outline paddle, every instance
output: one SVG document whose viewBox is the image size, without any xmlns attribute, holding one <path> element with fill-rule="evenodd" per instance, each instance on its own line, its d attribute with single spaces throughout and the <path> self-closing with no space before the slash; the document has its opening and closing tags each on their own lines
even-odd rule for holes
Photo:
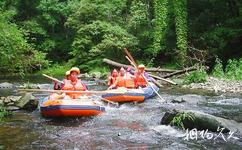
<svg viewBox="0 0 242 150">
<path fill-rule="evenodd" d="M 64 82 L 57 79 L 53 77 L 49 76 L 45 74 L 41 74 L 44 76 L 56 82 L 58 82 L 64 84 Z"/>
<path fill-rule="evenodd" d="M 124 50 L 128 57 L 131 61 L 132 62 L 133 62 L 134 67 L 137 68 L 138 66 L 134 59 L 130 53 L 127 48 L 124 48 Z M 132 64 L 131 63 L 131 65 L 132 65 Z"/>
<path fill-rule="evenodd" d="M 127 91 L 121 90 L 113 90 L 109 91 L 111 90 L 101 91 L 79 91 L 63 90 L 54 90 L 38 89 L 18 89 L 18 91 L 33 92 L 44 92 L 55 93 L 59 93 L 61 92 L 66 93 L 70 93 L 85 94 L 106 94 L 110 93 L 119 94 L 123 94 Z"/>
<path fill-rule="evenodd" d="M 162 102 L 166 102 L 165 101 L 161 96 L 154 88 L 152 85 L 151 83 L 150 85 L 150 81 L 149 83 L 147 79 L 142 73 L 141 75 L 144 79 L 145 81 L 152 89 L 158 96 L 162 101 Z M 133 65 L 136 69 L 137 71 L 138 69 L 139 68 L 135 67 L 135 64 L 126 56 L 126 58 L 130 61 L 131 65 Z"/>
<path fill-rule="evenodd" d="M 127 48 L 124 48 L 124 50 L 125 52 L 132 62 L 134 62 L 134 64 L 136 67 L 137 69 L 137 63 L 135 63 L 135 61 L 131 54 L 130 53 Z M 170 80 L 159 77 L 159 79 L 167 82 L 172 84 L 177 85 L 177 84 Z M 155 82 L 154 83 L 158 85 L 160 84 L 156 82 Z"/>
<path fill-rule="evenodd" d="M 108 103 L 109 104 L 110 103 L 118 107 L 119 106 L 118 102 L 114 102 L 101 97 L 100 97 L 96 95 L 92 95 L 96 97 L 97 97 L 97 98 L 102 100 L 103 101 Z"/>
</svg>

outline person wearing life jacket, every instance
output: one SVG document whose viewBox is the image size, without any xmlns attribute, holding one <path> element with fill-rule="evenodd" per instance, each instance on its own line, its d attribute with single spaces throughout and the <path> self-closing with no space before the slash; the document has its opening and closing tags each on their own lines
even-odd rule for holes
<svg viewBox="0 0 242 150">
<path fill-rule="evenodd" d="M 65 80 L 69 80 L 70 78 L 70 71 L 66 71 L 65 76 L 63 80 L 63 83 L 61 83 L 55 82 L 54 85 L 54 90 L 61 90 L 64 85 Z"/>
<path fill-rule="evenodd" d="M 141 63 L 138 67 L 138 70 L 135 74 L 135 84 L 136 88 L 141 87 L 142 87 L 142 88 L 147 86 L 149 84 L 145 81 L 153 81 L 154 79 L 149 76 L 147 72 L 145 72 L 145 66 L 142 64 Z"/>
<path fill-rule="evenodd" d="M 64 87 L 63 85 L 62 90 L 78 91 L 86 91 L 87 89 L 86 85 L 82 83 L 82 81 L 76 77 L 78 76 L 76 75 L 80 74 L 80 72 L 79 68 L 75 67 L 72 67 L 70 70 L 70 75 L 69 79 L 71 80 L 64 80 Z M 73 99 L 76 99 L 83 95 L 79 93 L 66 93 L 66 95 Z"/>
<path fill-rule="evenodd" d="M 125 87 L 125 78 L 126 72 L 124 68 L 122 67 L 121 67 L 119 72 L 119 76 L 117 78 L 115 85 L 118 87 Z"/>
<path fill-rule="evenodd" d="M 118 72 L 115 68 L 112 72 L 111 76 L 108 77 L 108 84 L 109 88 L 107 89 L 111 89 L 115 88 L 114 84 L 116 81 L 118 76 Z"/>
</svg>

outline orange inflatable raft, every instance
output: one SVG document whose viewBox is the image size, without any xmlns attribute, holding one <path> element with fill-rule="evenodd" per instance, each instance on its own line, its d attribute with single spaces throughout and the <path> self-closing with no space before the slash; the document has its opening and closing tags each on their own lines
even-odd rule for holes
<svg viewBox="0 0 242 150">
<path fill-rule="evenodd" d="M 114 89 L 110 90 L 110 93 L 104 94 L 103 93 L 102 98 L 104 98 L 111 101 L 116 102 L 142 102 L 147 99 L 154 97 L 156 95 L 154 91 L 154 90 L 158 91 L 160 89 L 157 86 L 151 83 L 151 85 L 144 88 L 136 89 L 128 89 L 123 87 L 116 89 Z M 120 93 L 116 93 L 119 91 L 120 91 Z"/>
<path fill-rule="evenodd" d="M 43 116 L 48 117 L 63 117 L 78 116 L 76 117 L 85 116 L 95 116 L 100 114 L 105 111 L 105 107 L 101 106 L 100 106 L 88 98 L 86 97 L 82 97 L 84 98 L 76 99 L 66 99 L 49 100 L 48 98 L 44 98 L 40 103 L 40 111 Z"/>
</svg>

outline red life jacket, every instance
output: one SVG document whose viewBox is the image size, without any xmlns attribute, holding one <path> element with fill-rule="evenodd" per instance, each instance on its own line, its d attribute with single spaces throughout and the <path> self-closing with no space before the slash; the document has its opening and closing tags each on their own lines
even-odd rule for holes
<svg viewBox="0 0 242 150">
<path fill-rule="evenodd" d="M 147 82 L 146 81 L 140 73 L 136 73 L 135 84 L 136 87 L 142 86 L 140 87 L 146 87 L 147 86 Z"/>
</svg>

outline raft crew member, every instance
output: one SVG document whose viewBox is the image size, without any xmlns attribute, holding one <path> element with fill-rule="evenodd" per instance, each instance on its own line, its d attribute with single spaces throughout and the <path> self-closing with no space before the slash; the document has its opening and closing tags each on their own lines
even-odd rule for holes
<svg viewBox="0 0 242 150">
<path fill-rule="evenodd" d="M 125 87 L 125 76 L 126 72 L 124 68 L 122 67 L 121 67 L 119 72 L 119 76 L 117 78 L 116 83 L 114 83 L 115 85 L 115 87 Z"/>
<path fill-rule="evenodd" d="M 135 88 L 134 80 L 134 76 L 130 75 L 132 74 L 127 73 L 125 69 L 122 67 L 120 70 L 119 77 L 118 75 L 116 82 L 111 86 L 114 88 L 120 87 L 131 88 Z"/>
<path fill-rule="evenodd" d="M 65 80 L 64 85 L 62 89 L 63 90 L 79 91 L 86 91 L 87 89 L 86 85 L 82 83 L 82 81 L 76 77 L 78 76 L 76 75 L 80 74 L 80 72 L 79 68 L 75 67 L 72 67 L 70 70 L 70 80 Z M 66 93 L 66 95 L 73 99 L 76 99 L 83 95 L 82 94 L 76 93 Z"/>
<path fill-rule="evenodd" d="M 142 64 L 138 66 L 138 70 L 135 74 L 135 84 L 136 88 L 141 87 L 142 87 L 142 88 L 147 86 L 148 82 L 147 84 L 146 80 L 149 81 L 149 82 L 155 80 L 149 76 L 147 72 L 145 72 L 145 66 Z"/>
<path fill-rule="evenodd" d="M 66 71 L 65 76 L 63 80 L 63 83 L 61 83 L 55 82 L 54 85 L 54 90 L 61 90 L 64 85 L 65 81 L 66 80 L 70 80 L 70 71 Z"/>
<path fill-rule="evenodd" d="M 108 77 L 108 86 L 110 87 L 108 89 L 111 89 L 114 88 L 112 85 L 116 82 L 118 76 L 118 71 L 115 69 L 112 72 L 111 76 Z M 112 87 L 111 86 L 112 86 Z"/>
</svg>

